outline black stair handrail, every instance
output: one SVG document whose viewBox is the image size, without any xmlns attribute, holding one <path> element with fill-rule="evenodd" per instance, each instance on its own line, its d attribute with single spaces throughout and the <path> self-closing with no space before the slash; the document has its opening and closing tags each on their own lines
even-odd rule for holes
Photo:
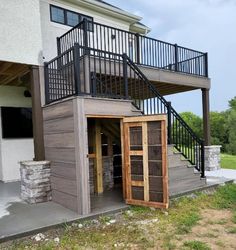
<svg viewBox="0 0 236 250">
<path fill-rule="evenodd" d="M 137 98 L 137 96 L 134 97 L 130 96 L 133 101 L 134 105 L 143 113 L 148 115 L 153 114 L 160 114 L 159 110 L 167 114 L 168 126 L 168 144 L 174 144 L 175 148 L 192 164 L 201 174 L 202 179 L 205 177 L 204 154 L 204 141 L 197 136 L 196 134 L 183 119 L 166 99 L 158 92 L 156 88 L 147 78 L 134 62 L 125 54 L 123 54 L 123 62 L 124 68 L 129 68 L 130 72 L 124 75 L 124 82 L 127 82 L 129 85 L 129 79 L 135 79 L 135 75 L 139 78 L 136 83 L 140 80 L 144 82 L 148 89 L 146 97 L 145 95 L 146 104 L 144 104 L 145 100 L 141 103 Z M 132 90 L 132 85 L 127 88 Z M 156 104 L 159 106 L 155 108 Z"/>
</svg>

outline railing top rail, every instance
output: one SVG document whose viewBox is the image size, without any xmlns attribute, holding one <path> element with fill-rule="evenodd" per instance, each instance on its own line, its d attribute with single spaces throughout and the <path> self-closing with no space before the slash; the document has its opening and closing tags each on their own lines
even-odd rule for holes
<svg viewBox="0 0 236 250">
<path fill-rule="evenodd" d="M 76 25 L 70 29 L 62 35 L 57 38 L 61 39 L 62 38 L 77 28 L 79 28 L 84 22 L 84 20 L 80 22 Z"/>
<path fill-rule="evenodd" d="M 199 143 L 201 143 L 203 140 L 202 139 L 197 137 L 195 133 L 183 119 L 172 106 L 171 109 L 171 110 L 173 114 L 177 117 L 178 117 L 178 118 L 181 122 L 184 127 L 185 125 L 185 127 L 188 131 L 198 142 Z"/>
<path fill-rule="evenodd" d="M 189 48 L 178 45 L 178 48 L 185 49 L 189 50 L 189 51 L 198 53 L 203 55 L 207 53 L 205 52 L 203 52 Z"/>
<path fill-rule="evenodd" d="M 190 58 L 179 62 L 177 63 L 182 63 L 187 62 L 191 60 L 194 60 L 199 58 L 204 57 L 204 54 L 203 54 L 193 57 Z"/>
<path fill-rule="evenodd" d="M 152 90 L 158 97 L 165 106 L 167 109 L 168 105 L 169 105 L 167 100 L 161 96 L 154 86 L 150 82 L 142 72 L 132 61 L 127 55 L 125 55 L 127 59 L 127 60 L 132 66 L 141 76 Z M 195 133 L 183 119 L 172 106 L 171 108 L 171 112 L 178 118 L 181 123 L 188 131 L 198 142 L 199 143 L 201 143 L 203 140 L 199 138 L 195 135 Z"/>
<path fill-rule="evenodd" d="M 105 54 L 108 54 L 122 58 L 122 54 L 115 53 L 110 51 L 105 51 L 100 49 L 92 48 L 88 48 L 85 46 L 83 46 L 79 45 L 80 50 L 81 49 L 85 49 L 90 51 L 94 51 Z"/>
<path fill-rule="evenodd" d="M 52 59 L 52 60 L 45 62 L 45 64 L 49 64 L 57 60 L 66 54 L 67 54 L 74 49 L 73 48 L 72 46 L 71 48 L 70 48 L 63 52 L 59 55 Z"/>
</svg>

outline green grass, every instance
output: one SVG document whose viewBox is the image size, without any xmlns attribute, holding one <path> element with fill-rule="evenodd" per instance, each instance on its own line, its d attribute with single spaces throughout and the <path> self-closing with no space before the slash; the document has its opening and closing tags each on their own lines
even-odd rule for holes
<svg viewBox="0 0 236 250">
<path fill-rule="evenodd" d="M 191 212 L 193 213 L 189 213 L 183 214 L 180 216 L 176 222 L 176 233 L 179 234 L 185 234 L 190 232 L 193 226 L 195 226 L 200 219 L 200 217 L 198 213 L 196 212 Z"/>
<path fill-rule="evenodd" d="M 236 227 L 233 227 L 229 229 L 228 232 L 232 234 L 236 234 Z"/>
<path fill-rule="evenodd" d="M 219 188 L 216 193 L 212 196 L 210 207 L 217 209 L 230 209 L 235 210 L 236 208 L 236 185 L 234 184 L 229 184 Z"/>
<path fill-rule="evenodd" d="M 222 154 L 221 155 L 221 167 L 227 169 L 235 169 L 236 171 L 236 155 Z"/>
<path fill-rule="evenodd" d="M 210 248 L 206 243 L 199 241 L 193 240 L 195 241 L 188 241 L 184 242 L 183 247 L 183 249 L 190 250 L 210 250 Z"/>
<path fill-rule="evenodd" d="M 236 224 L 236 209 L 233 214 L 232 221 L 232 222 Z"/>
</svg>

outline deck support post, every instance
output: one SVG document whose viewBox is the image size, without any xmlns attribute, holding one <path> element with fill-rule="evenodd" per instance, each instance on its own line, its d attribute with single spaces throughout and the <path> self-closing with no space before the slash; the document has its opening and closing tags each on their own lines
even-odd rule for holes
<svg viewBox="0 0 236 250">
<path fill-rule="evenodd" d="M 178 45 L 176 44 L 174 45 L 175 51 L 175 70 L 177 73 L 178 69 L 178 60 L 179 62 L 178 53 Z"/>
<path fill-rule="evenodd" d="M 202 89 L 202 98 L 203 116 L 203 125 L 204 143 L 205 146 L 209 146 L 211 145 L 210 138 L 210 110 L 209 93 L 209 89 L 204 89 L 206 88 Z"/>
<path fill-rule="evenodd" d="M 80 70 L 80 48 L 78 43 L 75 43 L 74 46 L 74 69 L 75 85 L 75 89 L 76 95 L 80 94 L 81 92 L 81 87 Z"/>
<path fill-rule="evenodd" d="M 167 117 L 168 121 L 167 119 L 168 124 L 167 127 L 168 139 L 168 143 L 169 145 L 172 144 L 172 131 L 171 116 L 171 102 L 168 102 L 167 111 Z"/>
<path fill-rule="evenodd" d="M 84 108 L 84 98 L 77 98 L 73 100 L 74 116 L 74 125 L 76 133 L 75 134 L 75 148 L 77 148 L 76 157 L 76 175 L 77 191 L 78 197 L 77 195 L 78 214 L 85 215 L 91 212 L 90 196 L 89 175 L 89 167 L 88 150 L 87 119 L 85 115 Z"/>
<path fill-rule="evenodd" d="M 61 55 L 61 50 L 60 41 L 60 37 L 58 37 L 56 38 L 57 44 L 57 54 L 58 56 Z"/>
<path fill-rule="evenodd" d="M 45 160 L 44 138 L 43 131 L 43 117 L 41 104 L 40 83 L 39 70 L 39 66 L 32 66 L 31 69 L 30 74 L 32 102 L 32 116 L 34 144 L 34 160 L 36 161 L 40 161 Z"/>
<path fill-rule="evenodd" d="M 124 86 L 124 94 L 126 99 L 130 98 L 129 97 L 128 88 L 128 71 L 127 66 L 128 68 L 127 60 L 127 56 L 125 53 L 122 55 L 123 61 L 123 70 Z"/>
<path fill-rule="evenodd" d="M 95 163 L 95 176 L 96 182 L 95 189 L 97 194 L 99 194 L 103 193 L 103 178 L 102 159 L 102 149 L 101 130 L 101 125 L 99 120 L 96 120 L 95 123 L 95 156 L 96 154 Z"/>
<path fill-rule="evenodd" d="M 140 64 L 140 34 L 138 33 L 136 33 L 136 63 L 139 64 Z"/>
</svg>

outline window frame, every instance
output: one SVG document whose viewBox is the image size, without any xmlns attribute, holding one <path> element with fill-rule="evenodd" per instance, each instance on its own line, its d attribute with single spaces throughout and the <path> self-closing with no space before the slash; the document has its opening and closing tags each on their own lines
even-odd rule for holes
<svg viewBox="0 0 236 250">
<path fill-rule="evenodd" d="M 66 18 L 65 9 L 64 9 L 61 7 L 53 5 L 50 5 L 50 21 L 53 22 L 60 24 L 65 25 L 66 21 L 67 22 Z M 52 10 L 53 6 L 55 8 L 61 9 L 63 11 L 64 17 L 64 22 L 60 22 L 53 20 Z"/>
<path fill-rule="evenodd" d="M 65 25 L 70 27 L 74 27 L 77 25 L 73 26 L 69 24 L 68 23 L 67 13 L 69 12 L 74 14 L 78 15 L 79 23 L 81 22 L 81 19 L 85 17 L 85 18 L 90 19 L 91 19 L 92 24 L 94 21 L 92 16 L 90 16 L 77 12 L 67 9 L 63 8 L 62 7 L 51 4 L 49 5 L 50 11 L 50 21 L 56 23 L 63 25 Z M 55 8 L 61 9 L 63 11 L 64 17 L 64 23 L 53 20 L 52 11 L 53 6 Z M 93 26 L 90 30 L 88 26 L 88 31 L 93 32 Z"/>
</svg>

